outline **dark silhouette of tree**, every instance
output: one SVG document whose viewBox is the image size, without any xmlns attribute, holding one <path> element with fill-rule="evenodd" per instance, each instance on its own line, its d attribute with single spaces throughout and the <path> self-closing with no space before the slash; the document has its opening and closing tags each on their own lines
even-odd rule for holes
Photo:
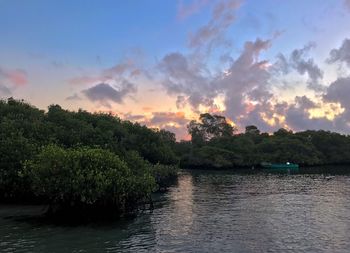
<svg viewBox="0 0 350 253">
<path fill-rule="evenodd" d="M 192 142 L 196 145 L 197 144 L 201 144 L 210 140 L 213 138 L 228 137 L 232 136 L 235 130 L 235 128 L 230 125 L 226 120 L 225 116 L 214 115 L 208 114 L 210 113 L 200 114 L 199 122 L 193 120 L 189 123 L 188 127 L 188 131 L 192 138 Z"/>
<path fill-rule="evenodd" d="M 250 126 L 246 126 L 245 129 L 245 133 L 248 134 L 259 135 L 260 133 L 260 131 L 256 126 L 252 125 L 248 125 Z"/>
</svg>

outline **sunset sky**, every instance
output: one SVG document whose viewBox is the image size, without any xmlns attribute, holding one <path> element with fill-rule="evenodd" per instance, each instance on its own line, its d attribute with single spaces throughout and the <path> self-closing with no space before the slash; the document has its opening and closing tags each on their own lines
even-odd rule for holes
<svg viewBox="0 0 350 253">
<path fill-rule="evenodd" d="M 323 129 L 350 134 L 350 0 L 177 0 L 130 0 L 126 1 L 104 0 L 59 0 L 0 0 L 0 98 L 21 98 L 42 109 L 51 104 L 59 104 L 65 109 L 111 112 L 122 118 L 175 132 L 178 139 L 188 138 L 185 128 L 189 120 L 198 118 L 199 113 L 210 112 L 224 115 L 241 131 L 246 125 L 255 124 L 263 131 L 272 132 L 282 127 L 297 131 L 308 129 Z"/>
</svg>

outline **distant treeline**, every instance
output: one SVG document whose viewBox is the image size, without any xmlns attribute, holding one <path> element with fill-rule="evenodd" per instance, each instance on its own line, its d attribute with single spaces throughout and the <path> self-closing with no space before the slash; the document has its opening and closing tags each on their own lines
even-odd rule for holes
<svg viewBox="0 0 350 253">
<path fill-rule="evenodd" d="M 200 115 L 199 121 L 191 121 L 187 128 L 192 137 L 192 142 L 183 142 L 177 143 L 176 149 L 176 153 L 181 156 L 181 167 L 190 168 L 220 168 L 249 167 L 258 165 L 262 162 L 284 163 L 289 162 L 297 163 L 303 166 L 307 166 L 333 164 L 350 164 L 350 136 L 322 130 L 318 131 L 306 131 L 294 133 L 285 129 L 280 129 L 272 134 L 265 133 L 261 133 L 255 125 L 247 126 L 244 133 L 235 134 L 236 129 L 226 122 L 225 117 L 206 113 Z"/>
<path fill-rule="evenodd" d="M 91 113 L 81 110 L 73 112 L 62 109 L 59 105 L 51 105 L 47 112 L 38 109 L 25 102 L 11 98 L 0 102 L 0 200 L 5 201 L 49 203 L 51 212 L 77 211 L 78 215 L 82 210 L 93 213 L 97 213 L 101 210 L 108 210 L 112 214 L 124 214 L 135 210 L 143 203 L 149 202 L 151 193 L 166 186 L 177 174 L 178 158 L 174 152 L 174 147 L 176 143 L 175 135 L 167 131 L 151 129 L 128 121 L 123 121 L 111 114 L 97 113 Z"/>
</svg>

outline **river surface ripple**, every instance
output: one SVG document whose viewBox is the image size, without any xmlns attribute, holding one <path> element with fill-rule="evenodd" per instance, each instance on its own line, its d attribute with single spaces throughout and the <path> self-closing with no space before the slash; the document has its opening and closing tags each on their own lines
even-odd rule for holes
<svg viewBox="0 0 350 253">
<path fill-rule="evenodd" d="M 350 252 L 350 175 L 336 175 L 332 178 L 321 175 L 296 175 L 238 174 L 226 172 L 200 171 L 198 172 L 184 172 L 180 176 L 177 184 L 164 194 L 153 196 L 156 200 L 155 209 L 152 213 L 146 212 L 133 219 L 109 223 L 80 226 L 67 226 L 47 224 L 34 221 L 30 218 L 42 211 L 42 207 L 24 206 L 0 206 L 0 252 L 335 252 Z"/>
</svg>

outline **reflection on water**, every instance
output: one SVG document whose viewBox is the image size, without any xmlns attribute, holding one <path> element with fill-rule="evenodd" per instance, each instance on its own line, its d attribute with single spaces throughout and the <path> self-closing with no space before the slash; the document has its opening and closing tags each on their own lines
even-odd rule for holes
<svg viewBox="0 0 350 253">
<path fill-rule="evenodd" d="M 22 217 L 41 212 L 40 208 L 28 207 L 0 206 L 0 252 L 99 252 L 103 251 L 130 252 L 349 252 L 350 246 L 350 176 L 338 175 L 328 178 L 320 174 L 294 175 L 238 174 L 226 172 L 201 171 L 181 174 L 177 185 L 164 195 L 158 196 L 159 200 L 153 213 L 145 213 L 132 220 L 126 220 L 115 223 L 73 227 L 55 226 L 36 222 Z"/>
<path fill-rule="evenodd" d="M 193 225 L 193 220 L 195 215 L 193 211 L 193 190 L 192 175 L 183 175 L 178 183 L 177 189 L 170 192 L 169 197 L 171 201 L 168 208 L 172 212 L 168 212 L 163 216 L 155 221 L 158 231 L 162 234 L 168 234 L 173 237 L 176 238 L 176 237 L 189 234 Z M 158 238 L 159 240 L 162 238 Z"/>
</svg>

